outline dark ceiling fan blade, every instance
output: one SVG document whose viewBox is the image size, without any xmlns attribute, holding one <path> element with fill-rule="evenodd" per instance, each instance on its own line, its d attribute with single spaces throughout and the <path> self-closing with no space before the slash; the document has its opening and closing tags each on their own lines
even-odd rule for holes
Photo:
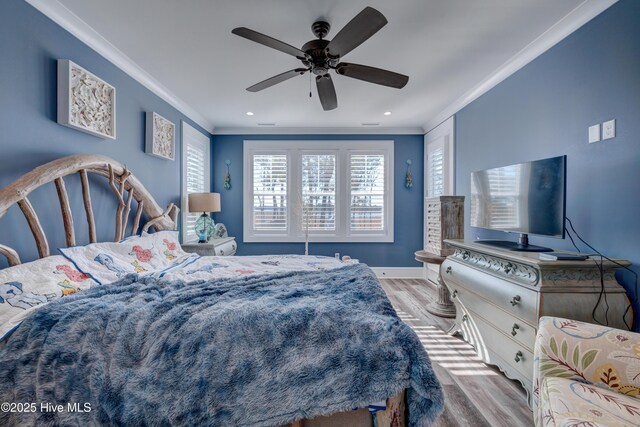
<svg viewBox="0 0 640 427">
<path fill-rule="evenodd" d="M 302 75 L 308 70 L 304 68 L 300 68 L 292 70 L 277 75 L 260 82 L 246 89 L 248 91 L 253 92 L 257 92 L 282 82 L 287 80 L 298 75 Z"/>
<path fill-rule="evenodd" d="M 247 28 L 245 27 L 239 27 L 232 30 L 232 33 L 255 42 L 272 48 L 291 55 L 300 58 L 304 58 L 307 56 L 303 51 L 288 44 L 271 37 Z"/>
<path fill-rule="evenodd" d="M 327 46 L 326 50 L 331 57 L 342 57 L 364 42 L 382 28 L 388 22 L 382 13 L 371 7 L 366 7 L 339 31 L 333 38 Z"/>
<path fill-rule="evenodd" d="M 409 79 L 408 76 L 382 69 L 363 65 L 348 63 L 339 63 L 336 69 L 336 72 L 341 75 L 377 84 L 400 89 L 406 85 Z"/>
<path fill-rule="evenodd" d="M 329 74 L 324 75 L 316 77 L 316 82 L 318 93 L 323 109 L 327 111 L 337 108 L 337 99 L 334 85 L 332 80 Z"/>
</svg>

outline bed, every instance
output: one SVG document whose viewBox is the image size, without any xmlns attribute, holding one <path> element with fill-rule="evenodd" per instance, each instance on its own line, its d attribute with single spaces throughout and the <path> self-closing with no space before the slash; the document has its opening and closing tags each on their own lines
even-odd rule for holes
<svg viewBox="0 0 640 427">
<path fill-rule="evenodd" d="M 399 319 L 372 271 L 366 266 L 316 256 L 202 257 L 182 251 L 175 228 L 179 209 L 173 204 L 162 210 L 145 188 L 128 169 L 112 159 L 95 155 L 75 155 L 42 165 L 0 191 L 0 218 L 16 203 L 23 213 L 35 239 L 40 259 L 23 265 L 16 250 L 0 243 L 0 254 L 6 257 L 10 267 L 0 271 L 0 401 L 11 405 L 0 412 L 0 424 L 155 425 L 356 426 L 423 426 L 434 420 L 443 408 L 442 392 L 427 355 L 415 333 Z M 61 207 L 66 243 L 60 255 L 51 254 L 49 243 L 28 196 L 34 189 L 54 181 Z M 114 242 L 98 242 L 88 179 L 90 173 L 104 176 L 117 202 Z M 77 245 L 73 217 L 63 177 L 79 173 L 90 243 Z"/>
</svg>

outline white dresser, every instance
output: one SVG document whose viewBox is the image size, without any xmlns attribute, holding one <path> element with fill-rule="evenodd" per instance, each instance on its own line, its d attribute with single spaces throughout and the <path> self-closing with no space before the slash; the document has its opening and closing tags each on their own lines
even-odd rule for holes
<svg viewBox="0 0 640 427">
<path fill-rule="evenodd" d="M 531 399 L 533 364 L 533 352 L 538 320 L 542 316 L 557 316 L 595 323 L 592 318 L 592 311 L 597 302 L 601 288 L 600 271 L 595 261 L 541 261 L 536 253 L 506 251 L 487 245 L 459 240 L 446 240 L 455 250 L 441 265 L 442 278 L 449 290 L 456 309 L 455 323 L 450 332 L 461 332 L 466 341 L 473 345 L 484 362 L 498 366 L 508 377 L 520 381 Z M 626 329 L 622 317 L 628 301 L 624 290 L 615 279 L 614 275 L 619 266 L 604 260 L 604 282 L 609 308 L 608 317 L 610 326 Z M 596 311 L 596 318 L 604 323 L 605 304 L 603 300 Z M 626 319 L 629 324 L 634 323 L 630 312 Z M 630 265 L 626 260 L 615 260 L 621 264 Z"/>
</svg>

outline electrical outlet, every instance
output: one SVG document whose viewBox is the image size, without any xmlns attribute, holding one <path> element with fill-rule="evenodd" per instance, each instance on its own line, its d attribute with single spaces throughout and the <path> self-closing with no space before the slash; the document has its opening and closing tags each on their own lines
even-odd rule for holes
<svg viewBox="0 0 640 427">
<path fill-rule="evenodd" d="M 616 125 L 615 123 L 615 119 L 602 123 L 603 129 L 603 134 L 602 139 L 605 140 L 610 139 L 615 137 L 615 129 Z"/>
<path fill-rule="evenodd" d="M 600 124 L 595 125 L 591 126 L 588 129 L 589 143 L 593 143 L 601 141 L 600 140 Z"/>
</svg>

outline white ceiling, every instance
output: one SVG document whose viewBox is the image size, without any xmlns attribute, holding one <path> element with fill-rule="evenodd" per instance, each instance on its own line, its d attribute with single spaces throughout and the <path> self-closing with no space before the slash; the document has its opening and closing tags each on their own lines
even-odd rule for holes
<svg viewBox="0 0 640 427">
<path fill-rule="evenodd" d="M 258 123 L 275 123 L 278 128 L 300 127 L 315 128 L 361 127 L 362 123 L 374 122 L 388 128 L 421 128 L 457 100 L 483 81 L 502 65 L 582 4 L 585 0 L 408 0 L 395 1 L 373 0 L 235 0 L 57 0 L 159 82 L 164 87 L 220 131 L 231 128 L 257 127 Z M 340 76 L 334 76 L 339 108 L 328 112 L 323 111 L 313 87 L 313 98 L 309 99 L 309 75 L 297 77 L 258 93 L 248 93 L 245 88 L 264 79 L 301 65 L 295 58 L 231 34 L 233 27 L 245 26 L 298 47 L 313 38 L 310 25 L 320 17 L 332 25 L 328 40 L 366 5 L 379 9 L 390 22 L 369 40 L 346 56 L 344 60 L 387 69 L 409 75 L 409 83 L 401 91 Z M 388 110 L 394 113 L 390 116 L 382 116 Z M 255 112 L 254 116 L 245 116 L 247 111 Z"/>
</svg>

